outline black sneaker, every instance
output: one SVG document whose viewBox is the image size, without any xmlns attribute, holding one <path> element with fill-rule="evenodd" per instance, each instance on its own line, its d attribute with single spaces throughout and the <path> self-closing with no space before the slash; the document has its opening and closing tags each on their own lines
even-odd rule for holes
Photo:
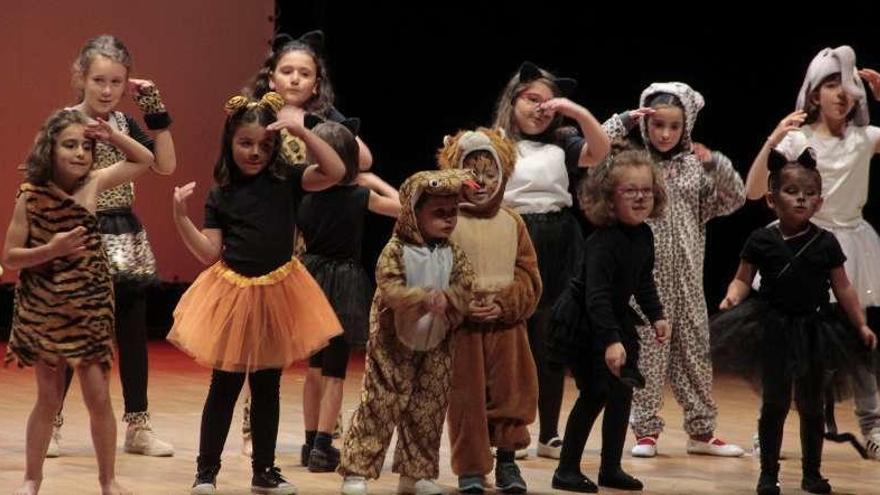
<svg viewBox="0 0 880 495">
<path fill-rule="evenodd" d="M 279 468 L 273 466 L 264 470 L 258 471 L 253 473 L 251 490 L 253 494 L 275 495 L 295 495 L 297 491 L 296 487 L 282 476 Z"/>
<path fill-rule="evenodd" d="M 831 493 L 832 489 L 827 479 L 823 478 L 817 473 L 815 474 L 808 474 L 803 476 L 801 486 L 803 490 L 809 493 L 822 494 L 827 494 Z"/>
<path fill-rule="evenodd" d="M 340 454 L 339 450 L 331 446 L 326 450 L 315 447 L 312 449 L 308 457 L 308 471 L 316 473 L 331 472 L 335 471 L 340 462 Z"/>
<path fill-rule="evenodd" d="M 518 466 L 513 462 L 497 462 L 495 470 L 496 488 L 503 493 L 511 493 L 515 494 L 526 493 L 527 489 L 526 483 L 522 477 Z"/>
<path fill-rule="evenodd" d="M 757 495 L 781 495 L 781 490 L 778 479 L 778 472 L 769 472 L 761 470 L 756 490 Z"/>
<path fill-rule="evenodd" d="M 483 475 L 478 474 L 474 475 L 463 475 L 458 478 L 458 493 L 475 494 L 483 494 L 485 490 L 483 483 L 484 479 Z"/>
<path fill-rule="evenodd" d="M 599 486 L 631 491 L 639 491 L 643 490 L 643 485 L 641 481 L 624 472 L 621 468 L 616 468 L 618 469 L 608 472 L 600 472 L 598 476 L 598 482 Z"/>
<path fill-rule="evenodd" d="M 583 493 L 598 493 L 598 487 L 587 477 L 581 473 L 576 471 L 561 471 L 557 469 L 554 474 L 552 481 L 552 488 L 562 490 Z"/>
<path fill-rule="evenodd" d="M 191 490 L 191 495 L 213 495 L 216 490 L 216 477 L 220 467 L 211 467 L 198 470 L 193 484 Z"/>
</svg>

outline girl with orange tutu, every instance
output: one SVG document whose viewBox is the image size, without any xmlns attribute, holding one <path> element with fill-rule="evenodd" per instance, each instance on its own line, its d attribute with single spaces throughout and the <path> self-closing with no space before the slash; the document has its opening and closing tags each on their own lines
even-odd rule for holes
<svg viewBox="0 0 880 495">
<path fill-rule="evenodd" d="M 191 253 L 211 268 L 202 272 L 182 297 L 174 313 L 175 323 L 167 339 L 201 364 L 213 368 L 212 380 L 203 411 L 197 473 L 191 494 L 214 494 L 222 453 L 238 396 L 246 377 L 252 392 L 251 422 L 253 426 L 252 489 L 255 493 L 294 494 L 297 489 L 273 466 L 279 419 L 279 386 L 282 369 L 325 347 L 331 338 L 341 333 L 340 323 L 316 282 L 292 255 L 294 226 L 297 206 L 304 192 L 321 190 L 336 184 L 345 174 L 344 164 L 332 148 L 294 119 L 275 117 L 284 102 L 277 93 L 267 93 L 258 102 L 238 95 L 227 102 L 221 155 L 214 169 L 215 184 L 206 201 L 204 229 L 199 230 L 188 217 L 186 201 L 193 193 L 195 182 L 174 189 L 174 218 L 179 233 Z M 305 142 L 317 164 L 306 167 L 290 167 L 279 153 L 280 143 L 277 130 L 285 129 Z"/>
</svg>

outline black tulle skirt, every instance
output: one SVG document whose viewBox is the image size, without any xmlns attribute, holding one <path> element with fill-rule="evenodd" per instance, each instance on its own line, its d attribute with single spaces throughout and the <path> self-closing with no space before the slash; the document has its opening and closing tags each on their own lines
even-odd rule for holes
<svg viewBox="0 0 880 495">
<path fill-rule="evenodd" d="M 746 379 L 756 390 L 760 390 L 764 364 L 768 359 L 783 360 L 787 375 L 795 379 L 805 376 L 812 367 L 820 365 L 824 372 L 826 391 L 834 394 L 836 400 L 842 400 L 852 396 L 851 382 L 850 378 L 854 367 L 868 363 L 873 359 L 873 354 L 861 341 L 856 330 L 848 322 L 843 315 L 835 311 L 830 305 L 810 314 L 786 314 L 774 309 L 764 300 L 758 297 L 751 297 L 736 307 L 719 313 L 710 318 L 711 347 L 713 367 L 719 373 L 732 374 Z"/>
<path fill-rule="evenodd" d="M 346 340 L 351 346 L 362 347 L 366 345 L 369 331 L 369 312 L 374 289 L 362 265 L 359 261 L 348 259 L 341 260 L 307 253 L 302 256 L 303 264 L 322 289 L 341 322 Z"/>
</svg>

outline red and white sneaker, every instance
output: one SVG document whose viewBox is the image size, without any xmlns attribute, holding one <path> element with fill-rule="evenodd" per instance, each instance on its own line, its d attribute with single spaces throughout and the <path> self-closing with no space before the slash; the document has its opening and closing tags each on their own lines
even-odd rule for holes
<svg viewBox="0 0 880 495">
<path fill-rule="evenodd" d="M 687 442 L 687 453 L 691 454 L 704 455 L 723 457 L 740 457 L 744 455 L 744 450 L 739 446 L 727 443 L 713 436 L 710 440 L 705 442 L 689 438 Z"/>
<path fill-rule="evenodd" d="M 632 457 L 649 458 L 657 456 L 657 437 L 653 436 L 647 436 L 643 437 L 638 437 L 636 445 L 632 448 L 631 453 Z"/>
</svg>

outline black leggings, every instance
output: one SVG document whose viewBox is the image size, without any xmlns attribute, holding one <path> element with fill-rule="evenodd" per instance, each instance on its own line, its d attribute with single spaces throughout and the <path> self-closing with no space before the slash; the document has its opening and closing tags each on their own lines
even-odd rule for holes
<svg viewBox="0 0 880 495">
<path fill-rule="evenodd" d="M 309 360 L 309 368 L 321 368 L 322 372 L 322 376 L 334 378 L 345 379 L 350 351 L 350 348 L 343 334 L 330 339 L 328 346 L 312 356 Z"/>
<path fill-rule="evenodd" d="M 579 391 L 579 395 L 570 413 L 565 431 L 559 466 L 559 471 L 580 472 L 580 463 L 587 439 L 595 421 L 601 411 L 605 410 L 602 426 L 602 439 L 600 472 L 614 472 L 620 465 L 632 401 L 632 390 L 611 374 L 604 362 L 604 358 L 594 357 L 572 365 L 570 369 Z"/>
<path fill-rule="evenodd" d="M 793 388 L 795 401 L 800 418 L 800 431 L 802 455 L 802 468 L 805 473 L 815 474 L 819 472 L 823 445 L 824 423 L 823 397 L 824 373 L 820 362 L 811 362 L 805 375 L 795 378 L 787 368 L 786 359 L 779 358 L 788 344 L 782 335 L 769 335 L 764 347 L 770 351 L 764 356 L 762 375 L 762 404 L 758 427 L 761 451 L 761 467 L 763 471 L 777 472 L 784 425 L 790 407 Z"/>
<path fill-rule="evenodd" d="M 126 413 L 144 412 L 148 410 L 147 390 L 148 378 L 147 336 L 146 319 L 146 292 L 144 287 L 139 284 L 114 283 L 115 305 L 115 328 L 119 362 L 119 373 L 121 381 Z M 67 366 L 65 390 L 66 395 L 73 377 L 73 369 Z"/>
<path fill-rule="evenodd" d="M 278 369 L 266 369 L 247 374 L 243 373 L 227 372 L 215 369 L 212 374 L 211 383 L 202 414 L 199 453 L 197 461 L 199 471 L 214 469 L 219 469 L 221 462 L 221 456 L 230 427 L 236 402 L 247 376 L 251 392 L 251 403 L 250 414 L 253 448 L 252 465 L 254 472 L 262 471 L 274 465 L 279 419 L 279 390 L 282 371 Z"/>
</svg>

